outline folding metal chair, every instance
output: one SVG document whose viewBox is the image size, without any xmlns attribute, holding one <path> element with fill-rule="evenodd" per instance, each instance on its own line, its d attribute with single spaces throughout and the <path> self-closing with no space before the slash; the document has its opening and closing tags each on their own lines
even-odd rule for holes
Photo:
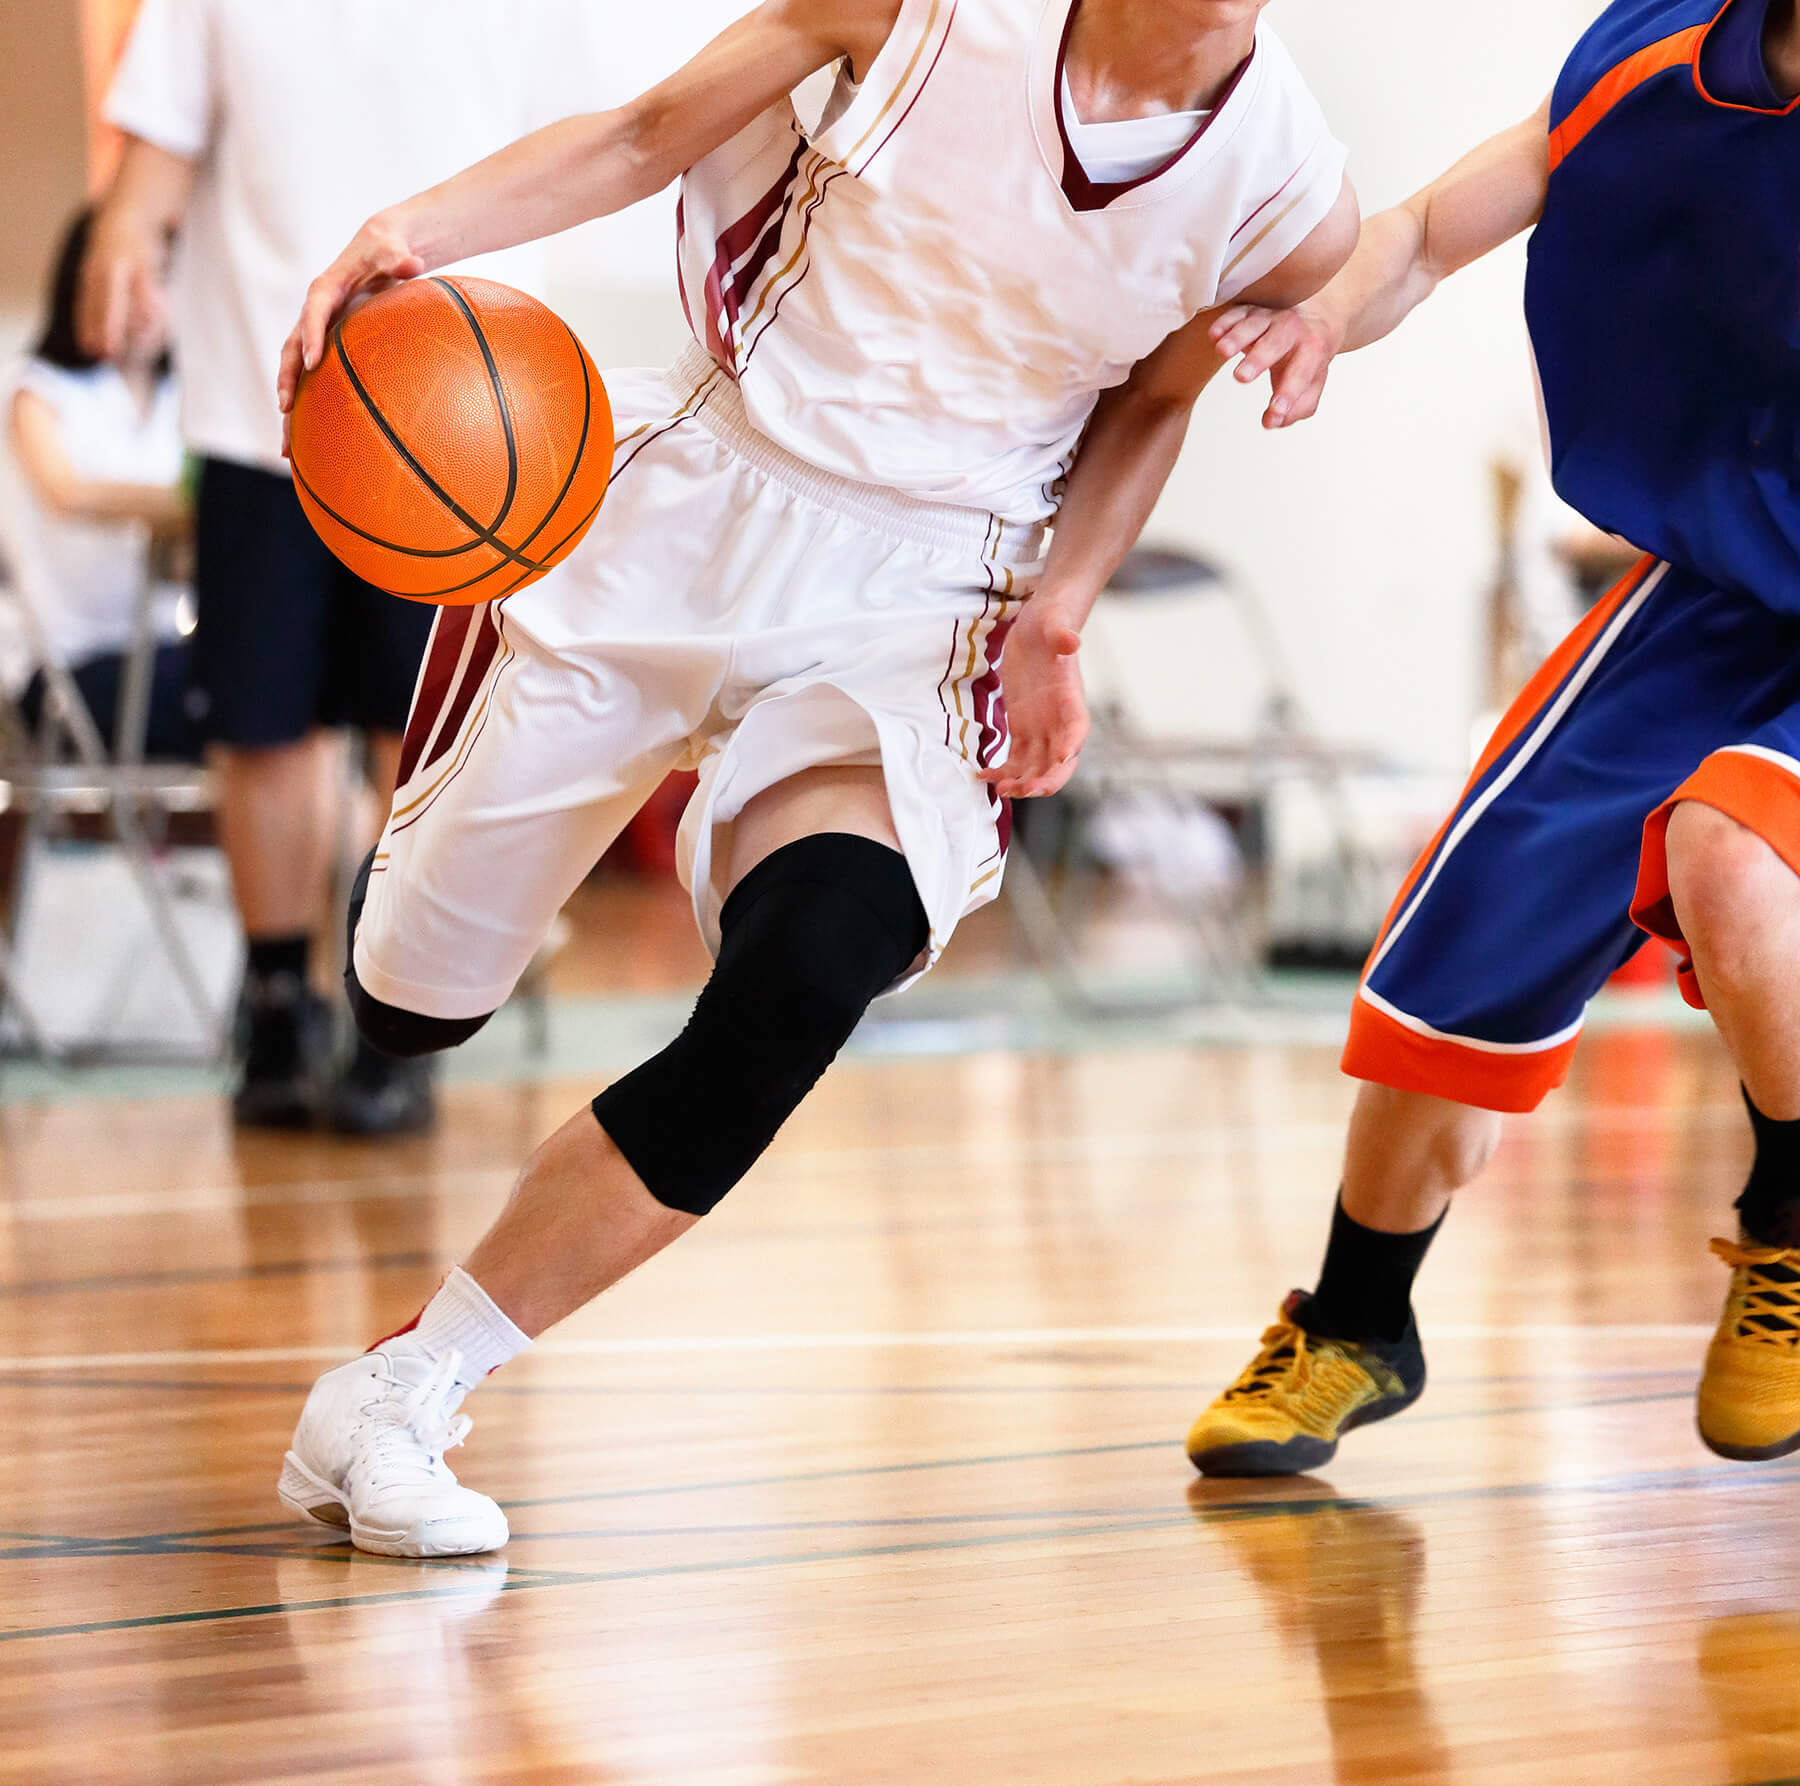
<svg viewBox="0 0 1800 1786">
<path fill-rule="evenodd" d="M 139 592 L 123 681 L 119 722 L 112 745 L 104 738 L 69 668 L 54 651 L 44 617 L 55 596 L 20 471 L 0 431 L 0 555 L 7 572 L 7 591 L 44 682 L 45 700 L 34 738 L 15 714 L 0 736 L 0 809 L 24 816 L 20 875 L 29 870 L 33 849 L 51 834 L 74 830 L 107 838 L 119 847 L 150 922 L 151 932 L 180 987 L 212 1056 L 222 1052 L 226 1026 L 176 919 L 172 893 L 156 852 L 180 817 L 213 810 L 212 780 L 202 768 L 144 761 L 156 641 L 153 589 L 147 580 Z M 43 1022 L 21 999 L 16 968 L 16 920 L 21 901 L 15 897 L 0 944 L 0 996 L 17 1014 L 23 1039 L 32 1051 L 64 1059 L 107 1053 L 103 1040 L 77 1046 L 51 1046 Z"/>
<path fill-rule="evenodd" d="M 1120 568 L 1089 622 L 1083 656 L 1092 733 L 1067 798 L 1072 816 L 1052 879 L 1024 848 L 1011 852 L 1006 881 L 1013 909 L 1029 944 L 1064 1002 L 1090 1012 L 1122 1012 L 1207 1001 L 1245 1002 L 1261 996 L 1267 896 L 1260 824 L 1273 788 L 1295 777 L 1315 787 L 1327 817 L 1346 902 L 1382 871 L 1360 848 L 1345 781 L 1349 773 L 1379 765 L 1368 750 L 1326 740 L 1312 723 L 1268 614 L 1253 589 L 1205 561 L 1176 551 L 1139 547 Z M 1151 1001 L 1096 995 L 1082 970 L 1082 932 L 1091 914 L 1098 864 L 1095 843 L 1105 815 L 1128 807 L 1146 847 L 1137 876 L 1192 940 L 1187 979 L 1167 980 Z M 1206 836 L 1197 834 L 1184 866 L 1175 847 L 1183 826 L 1197 832 L 1222 811 L 1232 815 L 1241 874 L 1191 872 L 1192 858 L 1205 855 Z M 1161 858 L 1153 847 L 1159 822 L 1167 832 Z"/>
</svg>

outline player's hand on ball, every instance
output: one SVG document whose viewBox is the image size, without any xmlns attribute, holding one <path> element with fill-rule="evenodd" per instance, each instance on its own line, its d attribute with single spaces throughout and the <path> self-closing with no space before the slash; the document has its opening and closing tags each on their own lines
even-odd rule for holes
<svg viewBox="0 0 1800 1786">
<path fill-rule="evenodd" d="M 338 258 L 309 285 L 299 320 L 283 347 L 277 383 L 278 404 L 284 416 L 291 411 L 301 376 L 321 362 L 333 322 L 353 299 L 375 293 L 423 273 L 427 266 L 396 222 L 384 213 L 369 219 Z"/>
<path fill-rule="evenodd" d="M 1090 729 L 1078 663 L 1080 637 L 1073 627 L 1031 602 L 1006 639 L 1000 675 L 1010 733 L 1007 761 L 980 771 L 1004 798 L 1044 797 L 1060 790 L 1071 777 Z"/>
<path fill-rule="evenodd" d="M 1279 429 L 1310 418 L 1318 408 L 1332 361 L 1341 347 L 1341 339 L 1324 317 L 1305 308 L 1274 310 L 1250 304 L 1227 308 L 1214 320 L 1210 332 L 1215 349 L 1226 361 L 1241 356 L 1234 375 L 1240 383 L 1251 383 L 1267 372 L 1271 378 L 1271 399 L 1263 419 L 1264 428 Z"/>
</svg>

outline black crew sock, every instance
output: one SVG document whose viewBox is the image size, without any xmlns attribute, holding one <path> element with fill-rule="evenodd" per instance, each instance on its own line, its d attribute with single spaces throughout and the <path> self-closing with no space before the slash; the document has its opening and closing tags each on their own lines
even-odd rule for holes
<svg viewBox="0 0 1800 1786">
<path fill-rule="evenodd" d="M 1443 1215 L 1427 1228 L 1411 1233 L 1388 1233 L 1363 1226 L 1345 1212 L 1340 1193 L 1318 1286 L 1303 1318 L 1306 1329 L 1322 1338 L 1396 1340 L 1403 1338 L 1412 1319 L 1410 1298 L 1413 1283 L 1429 1248 L 1443 1222 Z"/>
<path fill-rule="evenodd" d="M 1752 1240 L 1763 1245 L 1788 1248 L 1800 1247 L 1800 1119 L 1779 1122 L 1761 1113 L 1745 1090 L 1744 1097 L 1755 1139 L 1755 1156 L 1748 1182 L 1736 1205 L 1744 1232 Z"/>
<path fill-rule="evenodd" d="M 291 975 L 299 988 L 305 985 L 308 972 L 311 940 L 307 933 L 249 938 L 247 944 L 246 978 L 252 982 L 266 984 L 285 975 Z"/>
</svg>

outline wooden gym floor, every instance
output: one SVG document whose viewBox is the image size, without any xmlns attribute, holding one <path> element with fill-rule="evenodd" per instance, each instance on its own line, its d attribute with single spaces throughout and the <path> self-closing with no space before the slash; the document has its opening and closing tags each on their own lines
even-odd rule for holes
<svg viewBox="0 0 1800 1786">
<path fill-rule="evenodd" d="M 1415 1414 L 1355 1437 L 1327 1479 L 1197 1486 L 1179 1447 L 1190 1416 L 1239 1367 L 1282 1290 L 1315 1268 L 1349 1093 L 1327 1049 L 1295 1045 L 877 1062 L 840 1067 L 755 1176 L 705 1227 L 479 1392 L 461 1473 L 508 1504 L 516 1536 L 502 1558 L 429 1566 L 371 1559 L 281 1516 L 271 1486 L 300 1395 L 315 1371 L 409 1314 L 500 1203 L 517 1159 L 593 1086 L 458 1086 L 441 1135 L 391 1148 L 233 1138 L 210 1098 L 11 1105 L 0 1115 L 0 1782 L 16 1786 L 260 1782 L 913 1786 L 1575 1782 L 1731 1786 L 1800 1779 L 1800 1464 L 1723 1465 L 1692 1436 L 1690 1387 L 1724 1280 L 1707 1253 L 1746 1158 L 1734 1084 L 1707 1037 L 1646 1032 L 1593 1037 L 1570 1090 L 1507 1148 L 1449 1226 L 1420 1297 L 1436 1384 Z"/>
</svg>

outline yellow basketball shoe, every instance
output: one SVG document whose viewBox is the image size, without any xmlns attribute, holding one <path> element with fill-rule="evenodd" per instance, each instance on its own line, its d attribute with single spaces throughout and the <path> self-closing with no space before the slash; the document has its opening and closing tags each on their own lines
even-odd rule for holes
<svg viewBox="0 0 1800 1786">
<path fill-rule="evenodd" d="M 1399 1342 L 1339 1340 L 1312 1335 L 1303 1324 L 1311 1296 L 1297 1289 L 1284 1301 L 1280 1320 L 1264 1333 L 1260 1352 L 1238 1379 L 1197 1420 L 1188 1434 L 1187 1451 L 1196 1468 L 1208 1476 L 1278 1476 L 1306 1473 L 1330 1462 L 1345 1431 L 1400 1413 L 1418 1399 L 1426 1385 L 1425 1361 L 1415 1324 Z"/>
<path fill-rule="evenodd" d="M 1729 1459 L 1753 1462 L 1777 1458 L 1800 1450 L 1800 1250 L 1715 1239 L 1711 1250 L 1734 1270 L 1721 1321 L 1709 1349 L 1696 1401 L 1700 1437 L 1714 1453 Z"/>
</svg>

